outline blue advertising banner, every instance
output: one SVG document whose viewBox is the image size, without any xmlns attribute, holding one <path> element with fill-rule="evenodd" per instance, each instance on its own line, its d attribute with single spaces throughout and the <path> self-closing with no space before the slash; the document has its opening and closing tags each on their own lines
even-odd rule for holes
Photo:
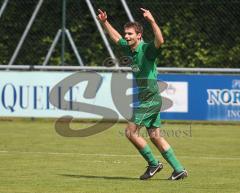
<svg viewBox="0 0 240 193">
<path fill-rule="evenodd" d="M 183 112 L 179 113 L 173 112 L 162 112 L 161 115 L 162 119 L 183 120 L 218 120 L 225 121 L 229 120 L 236 121 L 240 121 L 240 75 L 190 75 L 168 74 L 159 74 L 158 79 L 162 81 L 183 82 L 188 83 L 188 112 Z"/>
</svg>

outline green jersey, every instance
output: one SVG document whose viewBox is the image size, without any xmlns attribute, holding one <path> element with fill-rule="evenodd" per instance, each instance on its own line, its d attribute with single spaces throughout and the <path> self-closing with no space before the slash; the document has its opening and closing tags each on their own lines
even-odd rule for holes
<svg viewBox="0 0 240 193">
<path fill-rule="evenodd" d="M 121 38 L 118 43 L 123 49 L 124 50 L 124 54 L 132 59 L 132 63 L 130 65 L 132 69 L 139 91 L 139 100 L 141 101 L 148 97 L 150 95 L 154 94 L 158 94 L 159 92 L 157 81 L 157 72 L 155 60 L 160 50 L 155 47 L 154 42 L 148 43 L 143 42 L 145 41 L 141 41 L 133 53 L 130 48 L 130 47 L 125 39 Z"/>
<path fill-rule="evenodd" d="M 160 114 L 159 114 L 162 102 L 159 93 L 158 85 L 157 80 L 157 72 L 156 65 L 155 61 L 160 50 L 155 47 L 154 42 L 146 43 L 143 41 L 140 42 L 136 49 L 133 52 L 125 39 L 121 38 L 118 43 L 122 47 L 124 51 L 125 56 L 131 57 L 131 63 L 130 65 L 138 87 L 138 97 L 140 104 L 137 108 L 134 109 L 133 117 L 132 117 L 131 121 L 138 125 L 143 125 L 147 127 L 147 128 L 158 127 L 160 126 Z"/>
</svg>

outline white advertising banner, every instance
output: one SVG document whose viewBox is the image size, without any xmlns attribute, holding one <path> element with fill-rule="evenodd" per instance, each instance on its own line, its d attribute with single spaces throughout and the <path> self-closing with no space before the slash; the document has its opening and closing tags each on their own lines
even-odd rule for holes
<svg viewBox="0 0 240 193">
<path fill-rule="evenodd" d="M 161 94 L 161 96 L 163 96 L 169 99 L 173 102 L 173 106 L 163 112 L 179 112 L 184 113 L 188 112 L 188 82 L 175 82 L 167 81 L 168 86 Z"/>
<path fill-rule="evenodd" d="M 0 71 L 0 116 L 5 117 L 59 117 L 69 115 L 78 118 L 101 118 L 101 116 L 94 113 L 94 108 L 92 113 L 81 112 L 81 109 L 75 110 L 76 109 L 66 110 L 61 109 L 61 103 L 57 108 L 50 103 L 49 94 L 54 86 L 61 81 L 75 73 L 65 72 L 24 72 Z M 83 81 L 71 87 L 64 97 L 65 101 L 71 101 L 80 102 L 110 109 L 118 113 L 121 120 L 123 118 L 117 110 L 112 98 L 111 89 L 111 83 L 112 73 L 99 73 L 101 76 L 101 81 L 97 90 L 96 96 L 86 97 L 84 94 L 88 85 L 88 81 Z M 187 82 L 168 82 L 168 88 L 161 94 L 173 101 L 173 106 L 165 112 L 188 112 L 188 86 Z"/>
<path fill-rule="evenodd" d="M 15 117 L 58 117 L 68 115 L 70 115 L 76 118 L 100 118 L 96 115 L 91 113 L 86 113 L 79 111 L 65 111 L 53 106 L 50 102 L 49 97 L 50 92 L 53 87 L 59 82 L 74 73 L 62 72 L 0 72 L 0 95 L 1 99 L 0 106 L 0 116 Z M 110 90 L 110 86 L 111 74 L 104 73 L 106 74 L 101 74 L 103 82 L 97 92 L 96 97 L 88 99 L 84 98 L 83 95 L 87 85 L 87 82 L 81 82 L 73 87 L 69 89 L 64 98 L 68 101 L 79 101 L 94 105 L 95 104 L 101 106 L 106 106 L 110 108 L 115 108 L 111 99 L 111 92 L 105 92 Z"/>
</svg>

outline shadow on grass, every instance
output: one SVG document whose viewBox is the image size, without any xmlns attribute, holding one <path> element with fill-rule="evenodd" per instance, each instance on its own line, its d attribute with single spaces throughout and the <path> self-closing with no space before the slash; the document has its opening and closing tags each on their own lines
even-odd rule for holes
<svg viewBox="0 0 240 193">
<path fill-rule="evenodd" d="M 61 176 L 75 178 L 79 178 L 94 179 L 100 179 L 115 180 L 130 180 L 139 181 L 139 178 L 129 177 L 113 176 L 100 176 L 88 175 L 84 175 L 68 174 L 58 174 Z M 151 179 L 151 181 L 154 180 L 168 180 L 166 179 Z"/>
</svg>

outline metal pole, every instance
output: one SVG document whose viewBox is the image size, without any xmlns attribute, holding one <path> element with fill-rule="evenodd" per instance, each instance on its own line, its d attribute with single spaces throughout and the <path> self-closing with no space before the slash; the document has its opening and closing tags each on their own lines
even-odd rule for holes
<svg viewBox="0 0 240 193">
<path fill-rule="evenodd" d="M 65 61 L 64 55 L 65 53 L 65 38 L 66 22 L 66 0 L 62 0 L 62 37 L 61 52 L 61 65 L 64 65 Z"/>
<path fill-rule="evenodd" d="M 128 6 L 125 0 L 121 0 L 121 2 L 126 12 L 128 17 L 131 22 L 134 22 L 134 19 Z"/>
<path fill-rule="evenodd" d="M 211 73 L 228 74 L 232 73 L 238 75 L 239 75 L 240 71 L 240 68 L 188 68 L 170 67 L 158 67 L 157 69 L 159 72 L 168 73 L 176 72 L 177 73 L 189 72 L 198 74 L 199 72 L 207 74 Z M 132 71 L 131 67 L 121 67 L 117 68 L 113 67 L 97 66 L 49 66 L 35 65 L 33 70 L 60 70 L 58 71 L 67 70 L 82 70 L 89 71 L 87 70 L 102 71 L 100 72 L 107 71 L 120 71 L 118 70 L 127 71 Z M 29 70 L 31 67 L 31 65 L 15 65 L 11 66 L 3 65 L 0 64 L 0 70 L 4 70 L 8 69 L 13 70 L 18 69 L 25 70 Z"/>
<path fill-rule="evenodd" d="M 84 66 L 82 59 L 79 54 L 77 50 L 76 46 L 68 29 L 66 29 L 66 34 L 68 38 L 74 52 L 76 57 L 77 57 L 78 63 L 81 65 L 79 66 Z"/>
<path fill-rule="evenodd" d="M 118 67 L 118 63 L 116 58 L 107 39 L 105 34 L 103 30 L 101 25 L 100 24 L 97 19 L 97 15 L 96 15 L 92 5 L 90 1 L 91 0 L 86 0 L 86 2 L 89 8 L 93 18 L 95 22 L 100 33 L 106 47 L 108 51 L 110 56 L 116 61 L 115 65 L 117 66 L 115 67 Z"/>
<path fill-rule="evenodd" d="M 7 5 L 8 1 L 9 0 L 5 0 L 2 6 L 1 5 L 0 14 L 0 19 Z"/>
<path fill-rule="evenodd" d="M 46 66 L 48 62 L 55 47 L 61 35 L 61 29 L 59 29 L 57 33 L 51 46 L 47 54 L 47 56 L 46 56 L 44 61 L 42 65 L 45 66 Z"/>
<path fill-rule="evenodd" d="M 30 20 L 20 40 L 18 44 L 16 49 L 15 50 L 13 55 L 9 63 L 8 64 L 8 65 L 12 65 L 14 62 L 16 58 L 23 43 L 31 27 L 33 22 L 34 22 L 36 16 L 39 11 L 40 8 L 43 2 L 43 0 L 39 0 L 39 1 Z"/>
</svg>

